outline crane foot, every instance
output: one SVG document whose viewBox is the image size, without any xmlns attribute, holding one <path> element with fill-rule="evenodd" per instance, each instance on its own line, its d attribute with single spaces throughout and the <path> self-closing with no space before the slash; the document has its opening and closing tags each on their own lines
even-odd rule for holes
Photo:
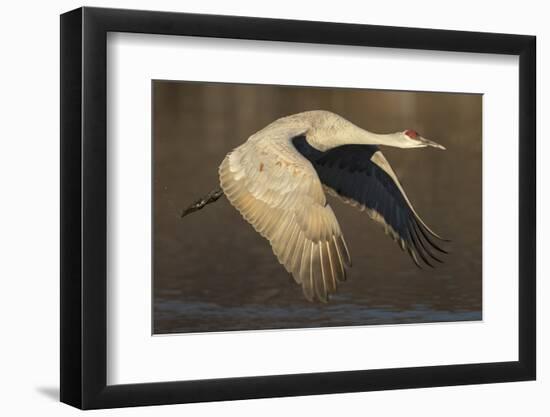
<svg viewBox="0 0 550 417">
<path fill-rule="evenodd" d="M 207 205 L 216 201 L 224 195 L 222 188 L 217 188 L 209 193 L 205 196 L 197 200 L 191 205 L 187 208 L 182 211 L 181 216 L 182 218 L 189 214 L 190 214 L 203 208 Z"/>
</svg>

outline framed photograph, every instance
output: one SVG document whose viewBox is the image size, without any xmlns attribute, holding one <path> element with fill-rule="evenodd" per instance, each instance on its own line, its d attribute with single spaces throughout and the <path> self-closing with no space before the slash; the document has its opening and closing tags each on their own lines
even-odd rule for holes
<svg viewBox="0 0 550 417">
<path fill-rule="evenodd" d="M 193 14 L 92 8 L 81 8 L 61 15 L 61 401 L 85 409 L 533 380 L 536 374 L 535 37 L 531 36 Z"/>
</svg>

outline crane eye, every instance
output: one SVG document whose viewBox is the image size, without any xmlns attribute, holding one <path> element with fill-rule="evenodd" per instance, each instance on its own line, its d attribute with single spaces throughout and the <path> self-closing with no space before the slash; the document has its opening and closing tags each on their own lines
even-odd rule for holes
<svg viewBox="0 0 550 417">
<path fill-rule="evenodd" d="M 409 129 L 404 132 L 408 137 L 412 139 L 416 139 L 419 135 L 418 134 L 415 130 Z"/>
</svg>

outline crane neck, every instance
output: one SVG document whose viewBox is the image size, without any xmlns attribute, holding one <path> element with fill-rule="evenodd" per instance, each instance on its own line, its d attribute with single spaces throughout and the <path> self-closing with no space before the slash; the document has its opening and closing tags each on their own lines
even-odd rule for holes
<svg viewBox="0 0 550 417">
<path fill-rule="evenodd" d="M 349 123 L 345 126 L 339 126 L 329 130 L 322 129 L 310 131 L 307 137 L 309 143 L 320 151 L 326 151 L 344 145 L 380 145 L 398 147 L 404 147 L 402 141 L 401 136 L 399 132 L 387 134 L 379 134 L 368 131 Z"/>
<path fill-rule="evenodd" d="M 357 127 L 358 131 L 351 139 L 352 143 L 355 144 L 376 145 L 380 145 L 400 147 L 401 144 L 399 132 L 395 133 L 384 134 L 380 134 L 371 132 Z"/>
</svg>

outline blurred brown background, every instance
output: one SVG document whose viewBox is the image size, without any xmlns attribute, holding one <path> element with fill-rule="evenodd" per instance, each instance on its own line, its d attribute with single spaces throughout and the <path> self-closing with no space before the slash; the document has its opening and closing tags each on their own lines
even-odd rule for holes
<svg viewBox="0 0 550 417">
<path fill-rule="evenodd" d="M 154 333 L 167 333 L 448 321 L 480 320 L 482 299 L 482 96 L 477 94 L 433 93 L 331 88 L 294 87 L 192 82 L 153 81 L 154 213 L 154 272 Z M 178 214 L 186 207 L 218 186 L 217 169 L 225 155 L 251 135 L 279 117 L 313 109 L 331 110 L 367 130 L 382 133 L 414 129 L 424 136 L 446 146 L 447 150 L 381 148 L 395 170 L 418 213 L 433 230 L 452 241 L 443 265 L 419 270 L 405 253 L 365 214 L 329 196 L 329 201 L 337 216 L 349 246 L 354 265 L 348 278 L 328 304 L 310 303 L 304 299 L 301 289 L 278 262 L 269 246 L 224 198 L 200 211 L 181 219 Z"/>
</svg>

